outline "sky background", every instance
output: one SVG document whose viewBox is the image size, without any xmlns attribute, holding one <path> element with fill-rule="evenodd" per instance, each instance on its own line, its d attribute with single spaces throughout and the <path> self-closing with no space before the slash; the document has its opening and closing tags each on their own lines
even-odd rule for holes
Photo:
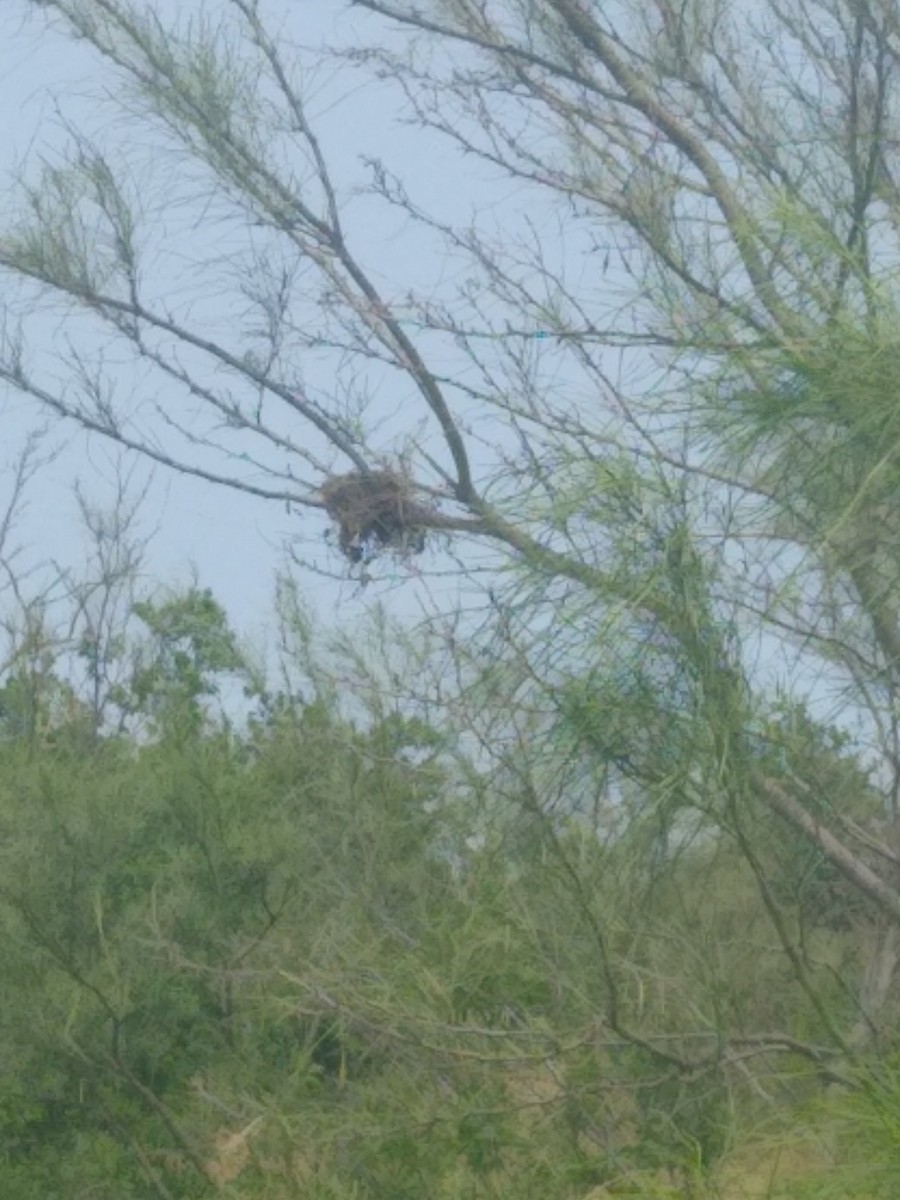
<svg viewBox="0 0 900 1200">
<path fill-rule="evenodd" d="M 271 629 L 275 573 L 285 562 L 285 542 L 337 579 L 295 565 L 293 570 L 303 596 L 320 618 L 352 629 L 373 601 L 383 599 L 392 613 L 412 621 L 427 609 L 449 612 L 472 599 L 470 583 L 445 553 L 432 551 L 409 566 L 378 564 L 382 580 L 363 589 L 324 541 L 322 517 L 174 474 L 126 455 L 112 443 L 57 422 L 49 425 L 45 446 L 60 451 L 31 484 L 17 536 L 30 563 L 54 561 L 75 569 L 87 551 L 72 490 L 76 481 L 94 504 L 111 504 L 119 470 L 132 471 L 134 493 L 149 482 L 140 528 L 155 532 L 145 563 L 148 586 L 185 583 L 195 568 L 200 582 L 225 604 L 236 630 L 259 646 Z M 402 179 L 417 203 L 439 220 L 460 228 L 476 213 L 482 229 L 496 222 L 506 242 L 528 222 L 542 254 L 559 270 L 595 320 L 601 321 L 615 302 L 615 269 L 608 275 L 561 216 L 559 201 L 541 204 L 540 192 L 455 153 L 447 142 L 402 125 L 403 99 L 396 88 L 340 65 L 322 51 L 327 46 L 361 45 L 392 37 L 388 25 L 342 0 L 269 0 L 263 6 L 267 27 L 290 57 L 304 63 L 304 95 L 346 208 L 343 214 L 353 247 L 388 300 L 395 303 L 409 287 L 421 297 L 448 296 L 471 267 L 434 249 L 406 217 L 358 193 L 369 177 L 363 159 L 382 158 Z M 51 28 L 31 0 L 1 0 L 0 21 L 0 230 L 16 217 L 15 180 L 20 172 L 33 181 L 42 159 L 56 163 L 67 138 L 64 122 L 101 138 L 111 163 L 148 180 L 146 200 L 153 207 L 153 175 L 166 181 L 170 163 L 146 126 L 122 116 L 116 105 L 116 77 L 89 47 Z M 205 220 L 204 201 L 196 196 L 190 203 L 166 207 L 158 260 L 167 264 L 152 286 L 172 288 L 177 300 L 190 295 L 192 321 L 201 312 L 211 327 L 231 319 L 216 293 L 198 291 L 192 262 L 223 260 L 222 227 Z M 396 452 L 399 432 L 414 426 L 421 407 L 410 382 L 368 367 L 361 385 L 371 393 L 377 451 Z M 534 341 L 535 376 L 600 423 L 604 417 L 595 379 L 580 377 L 561 347 Z M 35 400 L 0 385 L 3 425 L 0 465 L 7 478 L 30 432 L 48 422 Z M 77 343 L 83 333 L 76 318 L 44 314 L 32 321 L 33 345 L 51 348 L 70 332 Z M 163 19 L 203 9 L 214 16 L 230 11 L 227 1 L 158 0 L 154 7 Z M 430 358 L 431 367 L 452 377 L 466 370 L 465 360 L 444 343 Z M 663 375 L 645 350 L 634 355 L 646 377 L 629 380 L 636 394 L 650 395 L 653 373 Z M 332 381 L 325 365 L 310 364 L 304 381 L 326 393 Z M 473 452 L 495 466 L 507 447 L 491 441 L 489 433 Z M 485 551 L 465 547 L 465 567 L 477 566 Z M 14 282 L 0 277 L 1 303 L 13 298 Z M 122 379 L 140 405 L 142 379 Z M 641 295 L 630 278 L 632 318 Z M 457 409 L 463 424 L 487 418 Z M 768 656 L 761 643 L 752 655 L 758 664 Z M 182 246 L 187 267 L 180 276 L 176 265 Z M 192 191 L 186 174 L 184 196 Z"/>
<path fill-rule="evenodd" d="M 112 500 L 118 467 L 133 468 L 134 491 L 153 475 L 144 510 L 143 529 L 158 527 L 148 558 L 149 575 L 159 582 L 179 582 L 195 564 L 201 581 L 226 603 L 237 627 L 248 631 L 269 613 L 275 571 L 283 562 L 283 542 L 296 532 L 322 529 L 316 516 L 208 485 L 132 461 L 114 445 L 58 422 L 50 426 L 45 446 L 62 450 L 31 485 L 18 539 L 27 547 L 29 560 L 55 559 L 73 565 L 81 558 L 79 521 L 71 490 L 77 479 L 88 496 L 102 504 Z M 22 167 L 29 176 L 42 156 L 52 158 L 66 140 L 59 114 L 79 128 L 95 125 L 96 108 L 92 95 L 98 83 L 97 58 L 87 47 L 48 27 L 25 0 L 6 0 L 0 8 L 0 197 L 7 219 L 13 210 L 13 179 Z M 310 78 L 310 90 L 322 115 L 318 123 L 337 177 L 348 187 L 361 180 L 360 154 L 391 150 L 398 167 L 410 169 L 427 192 L 446 195 L 445 182 L 420 169 L 422 156 L 403 152 L 403 134 L 390 126 L 390 104 L 375 90 L 360 91 L 360 77 L 338 78 L 333 64 L 321 66 Z M 372 22 L 339 0 L 301 0 L 301 4 L 269 5 L 273 28 L 280 26 L 305 44 L 308 61 L 319 44 L 347 42 Z M 0 463 L 10 479 L 10 468 L 30 431 L 48 421 L 33 399 L 7 388 L 0 392 L 4 425 Z M 305 594 L 321 611 L 354 613 L 373 596 L 362 596 L 356 582 L 331 582 L 311 572 L 300 572 Z M 355 229 L 363 253 L 390 251 L 395 232 L 383 212 L 382 221 Z M 300 553 L 313 554 L 326 569 L 342 572 L 341 560 L 304 540 Z M 117 133 L 126 143 L 138 128 L 120 124 Z M 59 334 L 48 317 L 47 337 Z M 210 254 L 215 250 L 215 233 L 210 234 Z M 156 6 L 165 15 L 168 5 Z"/>
<path fill-rule="evenodd" d="M 152 474 L 141 523 L 144 533 L 156 527 L 147 558 L 148 575 L 159 582 L 177 584 L 195 565 L 201 582 L 226 602 L 236 624 L 243 629 L 254 626 L 270 604 L 273 572 L 281 557 L 280 543 L 287 524 L 283 510 L 223 490 L 215 491 L 191 481 L 127 460 L 113 444 L 85 436 L 73 425 L 50 426 L 46 445 L 64 445 L 63 452 L 31 483 L 17 541 L 26 543 L 29 561 L 51 559 L 75 566 L 86 547 L 71 489 L 77 479 L 87 495 L 101 504 L 112 503 L 118 467 L 135 467 L 133 478 L 136 492 Z M 47 29 L 41 19 L 26 19 L 29 5 L 8 0 L 0 9 L 0 109 L 4 136 L 0 140 L 0 175 L 6 200 L 13 175 L 41 155 L 54 152 L 64 139 L 56 106 L 75 123 L 90 117 L 90 102 L 82 97 L 95 60 L 86 47 Z M 4 433 L 1 459 L 7 474 L 29 431 L 47 422 L 34 400 L 7 388 L 2 393 Z"/>
<path fill-rule="evenodd" d="M 72 490 L 77 480 L 91 501 L 111 504 L 118 470 L 132 470 L 134 492 L 150 481 L 140 527 L 146 533 L 156 529 L 146 561 L 148 582 L 178 584 L 196 568 L 200 581 L 225 603 L 237 629 L 256 638 L 269 623 L 275 571 L 284 564 L 284 543 L 298 533 L 297 553 L 338 574 L 347 574 L 341 559 L 321 544 L 322 524 L 318 516 L 192 480 L 132 459 L 110 442 L 83 434 L 75 425 L 51 421 L 44 446 L 60 450 L 30 486 L 16 541 L 25 545 L 27 562 L 54 560 L 73 567 L 85 556 L 85 545 Z M 107 81 L 91 49 L 48 27 L 26 0 L 4 0 L 0 10 L 0 198 L 6 221 L 14 211 L 15 176 L 22 171 L 31 179 L 42 158 L 53 160 L 66 140 L 63 118 L 78 128 L 101 129 L 107 146 L 121 138 L 123 155 L 138 126 L 111 122 L 110 111 L 97 113 L 96 88 Z M 319 130 L 336 177 L 348 191 L 363 180 L 362 154 L 385 154 L 415 187 L 419 197 L 449 217 L 465 216 L 468 204 L 503 204 L 510 190 L 495 182 L 479 196 L 477 180 L 468 196 L 448 187 L 447 149 L 435 144 L 432 160 L 423 159 L 421 141 L 392 123 L 393 99 L 377 86 L 364 87 L 361 77 L 321 61 L 307 79 Z M 373 19 L 339 0 L 275 1 L 269 5 L 270 27 L 302 43 L 305 61 L 315 65 L 317 46 L 343 44 L 372 34 Z M 332 580 L 294 568 L 304 595 L 321 615 L 353 621 L 374 598 L 385 598 L 395 612 L 418 613 L 420 600 L 412 595 L 407 573 L 399 566 L 384 583 L 361 590 L 356 580 Z M 416 280 L 419 245 L 383 208 L 376 218 L 361 211 L 353 216 L 357 249 L 372 263 L 380 257 L 386 270 Z M 36 401 L 0 384 L 4 434 L 0 462 L 8 484 L 13 465 L 30 431 L 48 424 Z M 58 318 L 46 317 L 39 328 L 50 344 L 61 333 Z M 384 396 L 386 427 L 403 403 Z M 428 588 L 451 589 L 456 585 L 435 579 Z M 209 232 L 209 254 L 215 254 L 215 231 Z M 157 7 L 164 16 L 170 6 L 164 1 Z M 195 222 L 199 208 L 184 219 Z"/>
<path fill-rule="evenodd" d="M 271 618 L 276 570 L 284 567 L 284 543 L 299 535 L 295 551 L 338 575 L 347 575 L 346 564 L 322 542 L 323 523 L 317 515 L 206 484 L 122 454 L 120 447 L 43 414 L 35 400 L 1 384 L 0 503 L 5 502 L 12 476 L 12 467 L 32 430 L 49 427 L 41 448 L 57 452 L 31 483 L 12 545 L 24 547 L 20 565 L 54 562 L 76 569 L 86 556 L 86 539 L 72 490 L 77 481 L 87 498 L 101 506 L 113 503 L 118 473 L 131 472 L 133 494 L 149 486 L 140 514 L 139 532 L 153 534 L 145 561 L 146 585 L 185 583 L 193 570 L 226 606 L 235 628 L 261 650 L 272 645 Z M 25 0 L 3 0 L 0 10 L 0 207 L 6 222 L 14 210 L 14 177 L 23 170 L 30 179 L 43 156 L 52 161 L 66 139 L 61 118 L 87 130 L 100 127 L 109 145 L 110 127 L 126 151 L 139 126 L 97 120 L 96 89 L 103 78 L 91 49 L 48 27 Z M 360 154 L 385 154 L 418 185 L 420 197 L 445 208 L 449 195 L 439 147 L 432 163 L 422 161 L 421 146 L 391 123 L 392 102 L 380 89 L 361 89 L 360 77 L 341 76 L 332 65 L 320 65 L 307 80 L 332 169 L 348 190 L 363 179 Z M 385 600 L 391 611 L 412 619 L 421 612 L 422 584 L 399 564 L 386 581 L 361 590 L 358 582 L 333 580 L 293 566 L 303 596 L 320 618 L 351 628 L 375 599 Z M 303 0 L 280 4 L 269 4 L 271 27 L 303 42 L 305 61 L 315 62 L 317 46 L 345 43 L 371 31 L 372 20 L 339 0 Z M 415 239 L 400 241 L 384 209 L 378 222 L 355 222 L 356 246 L 371 260 L 381 254 L 388 266 L 396 253 L 416 254 Z M 447 576 L 427 583 L 427 594 L 454 592 L 457 585 Z M 51 343 L 61 330 L 50 316 L 38 331 Z M 156 9 L 165 16 L 170 7 L 164 0 Z M 210 233 L 210 255 L 215 253 L 215 232 Z M 385 420 L 396 406 L 385 402 Z"/>
</svg>

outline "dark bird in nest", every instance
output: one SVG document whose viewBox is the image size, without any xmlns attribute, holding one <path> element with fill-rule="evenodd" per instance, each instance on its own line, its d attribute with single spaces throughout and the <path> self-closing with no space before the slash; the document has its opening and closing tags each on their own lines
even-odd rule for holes
<svg viewBox="0 0 900 1200">
<path fill-rule="evenodd" d="M 405 556 L 424 552 L 431 509 L 416 501 L 412 482 L 407 476 L 390 469 L 365 473 L 357 472 L 331 477 L 323 486 L 320 493 L 326 510 L 338 528 L 340 550 L 354 564 L 373 557 L 382 550 L 391 550 Z"/>
</svg>

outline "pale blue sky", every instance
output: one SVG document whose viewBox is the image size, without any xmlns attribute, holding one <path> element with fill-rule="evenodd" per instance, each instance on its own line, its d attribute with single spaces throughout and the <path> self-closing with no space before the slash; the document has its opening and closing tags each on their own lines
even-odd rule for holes
<svg viewBox="0 0 900 1200">
<path fill-rule="evenodd" d="M 283 539 L 299 529 L 321 531 L 322 525 L 314 513 L 287 514 L 282 504 L 261 501 L 174 475 L 157 466 L 145 511 L 145 527 L 160 526 L 147 560 L 152 576 L 164 582 L 186 577 L 190 563 L 196 565 L 201 581 L 226 602 L 238 628 L 250 632 L 265 622 L 270 608 L 274 572 L 283 560 Z M 78 127 L 97 127 L 97 109 L 91 97 L 105 78 L 89 48 L 47 28 L 42 18 L 33 14 L 28 0 L 6 0 L 0 11 L 0 178 L 6 213 L 12 176 L 22 163 L 33 166 L 42 155 L 52 156 L 64 140 L 60 115 Z M 338 77 L 333 65 L 319 67 L 309 81 L 328 155 L 336 175 L 348 189 L 362 178 L 360 155 L 389 152 L 395 165 L 410 175 L 424 201 L 445 207 L 450 196 L 465 205 L 458 187 L 448 190 L 444 147 L 436 146 L 432 162 L 423 162 L 420 143 L 391 124 L 390 106 L 377 89 L 361 92 L 359 76 Z M 19 540 L 27 543 L 31 560 L 54 558 L 71 565 L 79 560 L 78 522 L 70 488 L 78 478 L 89 495 L 101 501 L 109 495 L 121 452 L 112 444 L 67 426 L 51 428 L 47 444 L 62 445 L 62 452 L 31 486 Z M 283 8 L 286 29 L 308 47 L 349 38 L 372 20 L 339 0 L 304 0 L 300 3 L 269 4 L 271 14 Z M 6 389 L 0 393 L 4 425 L 2 465 L 10 464 L 29 431 L 46 420 L 34 400 Z M 368 589 L 364 596 L 355 582 L 332 583 L 311 572 L 300 577 L 304 591 L 319 608 L 350 618 L 380 589 Z M 416 254 L 415 240 L 399 243 L 382 209 L 380 225 L 357 225 L 361 249 L 391 266 L 394 253 Z M 298 547 L 301 554 L 316 553 L 323 567 L 342 572 L 340 557 L 324 552 L 315 542 Z M 139 464 L 134 479 L 146 479 L 150 468 Z M 388 587 L 386 594 L 405 606 L 398 589 Z M 60 332 L 47 317 L 46 335 Z M 416 270 L 397 272 L 412 282 Z"/>
<path fill-rule="evenodd" d="M 464 225 L 473 210 L 487 226 L 495 216 L 507 237 L 526 214 L 547 258 L 574 278 L 573 288 L 596 315 L 615 303 L 614 281 L 554 215 L 552 201 L 542 210 L 539 192 L 458 155 L 436 137 L 424 137 L 398 122 L 402 97 L 315 53 L 318 46 L 389 36 L 386 25 L 341 0 L 271 0 L 263 7 L 283 47 L 297 42 L 310 71 L 304 81 L 312 115 L 335 178 L 349 205 L 343 214 L 354 246 L 389 301 L 397 301 L 409 287 L 426 296 L 448 291 L 466 269 L 451 257 L 437 255 L 408 220 L 354 193 L 367 177 L 362 157 L 383 157 L 401 176 L 418 203 L 441 220 Z M 239 631 L 255 637 L 270 623 L 274 573 L 283 560 L 284 539 L 302 533 L 296 550 L 338 574 L 346 570 L 341 559 L 321 542 L 322 522 L 317 516 L 174 475 L 157 466 L 144 515 L 145 529 L 159 525 L 147 562 L 151 581 L 171 584 L 187 578 L 190 565 L 226 605 Z M 102 137 L 112 160 L 153 173 L 155 148 L 147 129 L 112 116 L 114 106 L 96 102 L 104 86 L 115 90 L 115 77 L 86 46 L 49 29 L 30 0 L 3 0 L 0 18 L 0 194 L 7 217 L 12 176 L 23 161 L 31 172 L 43 154 L 52 160 L 64 140 L 61 118 Z M 77 478 L 96 502 L 111 496 L 119 449 L 68 426 L 51 430 L 47 441 L 62 451 L 30 489 L 28 508 L 19 531 L 33 561 L 53 559 L 75 566 L 80 555 L 78 520 L 70 489 Z M 362 592 L 355 581 L 331 581 L 309 571 L 297 574 L 305 596 L 322 615 L 352 625 L 370 600 L 384 595 L 394 613 L 417 615 L 423 598 L 433 608 L 454 608 L 460 580 L 449 571 L 426 582 L 398 567 L 387 567 L 388 581 Z M 395 433 L 416 423 L 408 408 L 415 400 L 408 379 L 399 384 L 373 367 L 366 379 L 378 420 L 376 449 L 396 450 Z M 592 416 L 602 410 L 602 398 L 579 378 L 575 364 L 549 342 L 533 344 L 542 380 L 552 380 L 556 392 Z M 202 201 L 165 213 L 170 261 L 176 261 L 179 239 L 189 238 L 193 251 L 216 262 L 220 230 L 211 229 L 203 246 Z M 0 465 L 11 463 L 29 431 L 46 419 L 32 399 L 0 390 L 4 428 Z M 444 346 L 431 364 L 451 375 L 466 370 L 465 360 Z M 50 346 L 68 329 L 57 317 L 42 317 L 36 335 Z M 211 322 L 226 315 L 208 291 L 191 302 Z M 158 0 L 160 14 L 194 12 L 198 1 Z M 306 381 L 327 390 L 327 363 L 305 365 Z M 644 352 L 636 356 L 643 379 L 634 383 L 639 392 L 658 369 Z M 487 440 L 483 454 L 502 457 L 504 444 Z M 227 0 L 208 0 L 207 12 L 228 12 Z M 429 555 L 421 566 L 441 568 L 441 555 Z M 137 465 L 136 482 L 146 478 L 148 466 Z M 168 286 L 168 276 L 156 276 L 153 287 Z M 176 282 L 186 290 L 195 284 L 191 277 Z M 481 414 L 459 413 L 464 422 Z"/>
</svg>

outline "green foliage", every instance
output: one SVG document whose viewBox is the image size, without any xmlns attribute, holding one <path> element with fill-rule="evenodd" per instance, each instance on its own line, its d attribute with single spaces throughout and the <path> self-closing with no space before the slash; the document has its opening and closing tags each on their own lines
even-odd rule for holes
<svg viewBox="0 0 900 1200">
<path fill-rule="evenodd" d="M 281 691 L 258 680 L 217 599 L 198 586 L 138 602 L 127 507 L 109 522 L 82 502 L 94 557 L 80 583 L 59 572 L 72 612 L 51 632 L 49 593 L 25 599 L 6 543 L 29 455 L 0 524 L 0 559 L 17 604 L 0 695 L 0 1193 L 16 1197 L 191 1196 L 584 1200 L 602 1195 L 712 1195 L 747 1129 L 799 1129 L 810 1113 L 835 1130 L 836 1161 L 767 1194 L 896 1195 L 900 808 L 900 551 L 896 302 L 896 31 L 889 4 L 739 5 L 366 1 L 391 26 L 389 39 L 347 49 L 344 61 L 394 90 L 407 123 L 452 135 L 467 157 L 517 180 L 510 226 L 480 203 L 464 226 L 424 208 L 379 159 L 367 154 L 374 194 L 408 219 L 437 275 L 416 285 L 354 247 L 359 227 L 318 125 L 332 102 L 255 2 L 174 7 L 173 25 L 131 0 L 34 0 L 116 74 L 128 111 L 153 130 L 111 159 L 81 131 L 22 186 L 0 263 L 21 285 L 0 340 L 0 378 L 61 418 L 191 476 L 327 510 L 364 585 L 386 562 L 355 543 L 424 550 L 426 529 L 480 539 L 489 552 L 462 575 L 484 598 L 486 619 L 430 606 L 431 634 L 390 647 L 382 618 L 374 667 L 356 629 L 329 655 L 289 581 L 280 586 Z M 67 307 L 64 331 L 38 353 L 27 354 L 34 286 Z M 223 238 L 210 257 L 179 216 L 198 196 Z M 798 697 L 849 694 L 854 739 Z M 136 379 L 160 400 L 138 414 L 116 394 Z M 373 400 L 399 379 L 400 425 Z M 148 186 L 126 179 L 147 146 Z M 517 196 L 532 183 L 542 192 L 534 213 Z M 185 170 L 157 177 L 170 149 Z M 167 287 L 188 261 L 191 288 Z M 234 713 L 235 689 L 255 712 Z"/>
<path fill-rule="evenodd" d="M 863 767 L 846 731 L 815 723 L 802 703 L 784 700 L 777 702 L 756 739 L 759 759 L 772 776 L 783 778 L 789 787 L 799 788 L 809 811 L 836 828 L 851 821 L 859 828 L 876 829 L 884 820 L 883 799 L 872 782 L 872 771 Z M 808 926 L 849 929 L 865 921 L 869 910 L 867 903 L 814 843 L 784 821 L 774 824 L 766 853 L 771 862 L 770 885 L 779 902 L 797 909 Z"/>
<path fill-rule="evenodd" d="M 817 1047 L 828 1034 L 773 933 L 753 872 L 715 808 L 696 825 L 703 737 L 683 716 L 685 700 L 639 675 L 604 684 L 598 673 L 562 688 L 551 750 L 581 756 L 580 775 L 555 777 L 629 788 L 601 809 L 554 799 L 554 760 L 537 742 L 497 769 L 450 755 L 455 730 L 395 709 L 347 719 L 326 687 L 307 703 L 260 688 L 256 713 L 242 726 L 216 719 L 206 705 L 230 676 L 251 680 L 219 604 L 198 590 L 137 609 L 147 636 L 134 647 L 133 689 L 119 698 L 139 735 L 80 736 L 82 712 L 76 691 L 58 681 L 52 658 L 30 676 L 33 695 L 62 698 L 38 730 L 12 729 L 0 752 L 0 1039 L 5 1062 L 0 1094 L 0 1193 L 17 1196 L 202 1197 L 224 1186 L 247 1198 L 475 1196 L 578 1200 L 603 1187 L 663 1195 L 690 1185 L 700 1196 L 728 1157 L 739 1126 L 768 1112 L 761 1095 L 794 1114 L 816 1099 L 818 1065 L 838 1061 L 826 1043 L 820 1060 L 778 1046 L 744 1062 L 732 1039 L 776 1031 Z M 753 837 L 773 895 L 799 937 L 819 996 L 845 1027 L 857 1018 L 848 991 L 863 966 L 852 947 L 868 910 L 798 834 L 758 821 Z M 800 775 L 861 822 L 870 820 L 875 796 L 848 740 L 794 705 L 781 705 L 758 725 L 754 761 L 786 781 Z M 603 812 L 629 816 L 614 836 L 604 833 Z M 10 713 L 24 684 L 13 674 L 5 685 Z M 585 772 L 591 761 L 615 772 Z"/>
<path fill-rule="evenodd" d="M 195 587 L 164 602 L 142 601 L 135 603 L 133 611 L 149 632 L 149 642 L 138 654 L 128 696 L 121 689 L 115 698 L 126 710 L 130 708 L 151 716 L 156 728 L 170 732 L 194 727 L 204 718 L 201 700 L 217 694 L 221 676 L 227 674 L 247 675 L 247 665 L 238 648 L 224 610 L 209 592 Z"/>
</svg>

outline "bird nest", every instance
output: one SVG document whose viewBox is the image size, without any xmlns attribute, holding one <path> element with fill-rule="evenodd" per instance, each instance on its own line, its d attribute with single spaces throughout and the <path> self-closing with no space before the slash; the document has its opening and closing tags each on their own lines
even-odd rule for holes
<svg viewBox="0 0 900 1200">
<path fill-rule="evenodd" d="M 340 550 L 352 564 L 373 558 L 381 551 L 388 550 L 405 557 L 422 552 L 425 548 L 426 532 L 432 510 L 415 499 L 412 481 L 406 476 L 393 470 L 351 473 L 330 478 L 321 489 L 321 496 L 327 513 L 337 526 Z"/>
</svg>

